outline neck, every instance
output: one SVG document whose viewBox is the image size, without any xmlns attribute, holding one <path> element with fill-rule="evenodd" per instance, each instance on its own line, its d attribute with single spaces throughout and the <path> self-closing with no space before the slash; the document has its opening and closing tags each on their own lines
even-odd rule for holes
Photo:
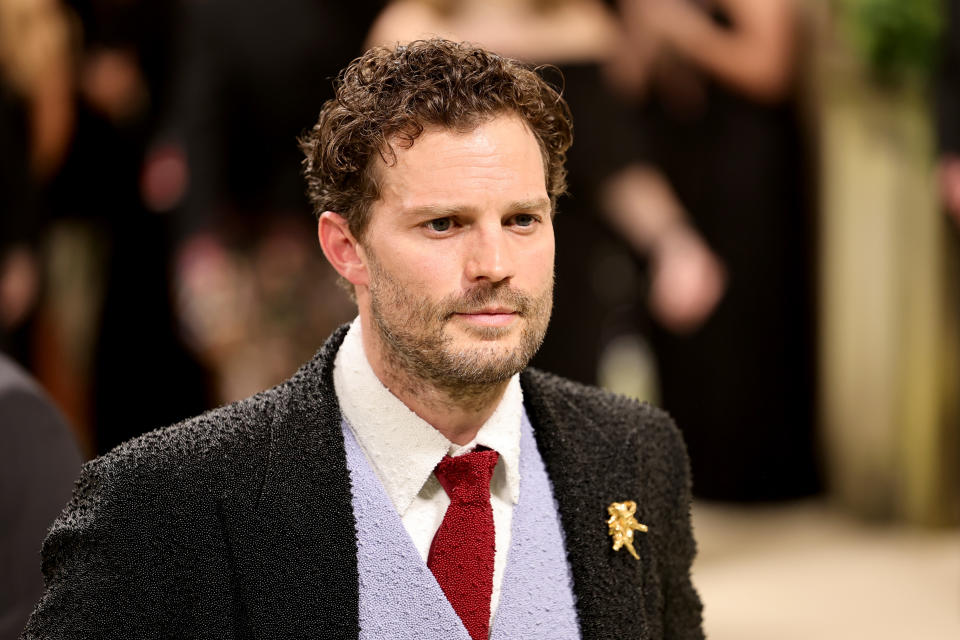
<svg viewBox="0 0 960 640">
<path fill-rule="evenodd" d="M 456 445 L 464 445 L 473 440 L 480 429 L 496 410 L 509 383 L 508 379 L 499 383 L 470 386 L 443 387 L 415 375 L 394 359 L 390 358 L 388 351 L 377 337 L 375 330 L 367 330 L 365 323 L 362 335 L 365 354 L 376 376 L 386 388 L 412 411 Z"/>
</svg>

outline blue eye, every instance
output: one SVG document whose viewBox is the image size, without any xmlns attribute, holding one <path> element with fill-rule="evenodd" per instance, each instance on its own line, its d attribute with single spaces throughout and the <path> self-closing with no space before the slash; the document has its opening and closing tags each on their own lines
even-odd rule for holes
<svg viewBox="0 0 960 640">
<path fill-rule="evenodd" d="M 452 222 L 450 218 L 440 218 L 438 219 L 430 220 L 427 224 L 428 228 L 433 231 L 438 232 L 444 232 L 450 229 L 452 225 Z"/>
<path fill-rule="evenodd" d="M 536 222 L 536 217 L 530 214 L 519 214 L 514 217 L 514 224 L 521 227 L 526 227 L 530 226 Z"/>
</svg>

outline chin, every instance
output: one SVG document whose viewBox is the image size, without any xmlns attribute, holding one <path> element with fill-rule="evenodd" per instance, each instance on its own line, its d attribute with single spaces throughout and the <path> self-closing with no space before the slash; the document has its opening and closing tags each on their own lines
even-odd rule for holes
<svg viewBox="0 0 960 640">
<path fill-rule="evenodd" d="M 515 327 L 509 326 L 505 327 L 485 326 L 470 326 L 464 328 L 463 332 L 469 339 L 474 340 L 479 339 L 483 341 L 500 341 L 511 337 L 515 333 Z"/>
</svg>

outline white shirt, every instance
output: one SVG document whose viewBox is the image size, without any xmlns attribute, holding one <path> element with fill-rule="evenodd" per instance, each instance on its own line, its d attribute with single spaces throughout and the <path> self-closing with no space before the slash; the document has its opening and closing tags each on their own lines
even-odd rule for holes
<svg viewBox="0 0 960 640">
<path fill-rule="evenodd" d="M 335 358 L 333 376 L 335 389 L 342 413 L 399 515 L 421 557 L 426 561 L 432 540 L 451 501 L 432 471 L 445 455 L 458 456 L 481 444 L 498 452 L 499 456 L 491 482 L 491 501 L 495 531 L 495 550 L 491 614 L 491 621 L 498 605 L 509 545 L 513 507 L 519 500 L 519 465 L 521 422 L 523 399 L 518 374 L 512 377 L 496 410 L 480 429 L 474 440 L 463 446 L 457 446 L 412 411 L 383 385 L 370 366 L 363 347 L 361 322 L 359 316 L 351 325 Z"/>
</svg>

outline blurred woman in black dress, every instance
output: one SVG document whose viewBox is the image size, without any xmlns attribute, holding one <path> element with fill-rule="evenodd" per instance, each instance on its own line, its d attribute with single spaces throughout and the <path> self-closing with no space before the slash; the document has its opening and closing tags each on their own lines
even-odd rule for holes
<svg viewBox="0 0 960 640">
<path fill-rule="evenodd" d="M 693 331 L 661 319 L 654 325 L 653 342 L 659 363 L 663 403 L 683 429 L 692 460 L 695 493 L 702 497 L 737 500 L 779 499 L 810 494 L 818 489 L 814 442 L 813 377 L 815 358 L 812 255 L 815 236 L 809 170 L 795 100 L 795 82 L 800 44 L 797 8 L 791 0 L 621 0 L 620 8 L 633 44 L 622 54 L 617 75 L 626 88 L 642 98 L 639 116 L 653 162 L 664 171 L 695 225 L 727 266 L 728 292 L 711 318 Z"/>
</svg>

